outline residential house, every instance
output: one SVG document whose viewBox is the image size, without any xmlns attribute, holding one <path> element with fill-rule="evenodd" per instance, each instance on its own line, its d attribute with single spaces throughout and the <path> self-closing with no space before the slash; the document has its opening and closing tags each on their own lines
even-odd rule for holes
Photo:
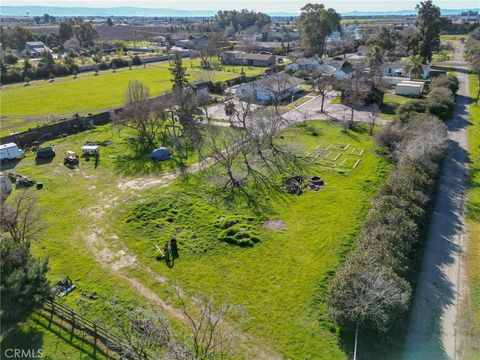
<svg viewBox="0 0 480 360">
<path fill-rule="evenodd" d="M 355 69 L 352 64 L 348 61 L 340 60 L 325 60 L 324 62 L 328 65 L 335 68 L 336 70 L 333 75 L 338 79 L 348 79 L 352 77 L 355 70 Z"/>
<path fill-rule="evenodd" d="M 29 53 L 31 57 L 39 57 L 44 51 L 52 53 L 54 52 L 43 43 L 44 42 L 38 41 L 33 41 L 31 42 L 26 42 L 25 48 L 23 54 Z"/>
<path fill-rule="evenodd" d="M 260 103 L 268 103 L 277 102 L 290 97 L 302 89 L 298 86 L 304 82 L 304 80 L 295 77 L 287 74 L 285 72 L 281 72 L 267 76 L 251 82 L 242 84 L 237 87 L 235 93 L 237 98 L 241 100 L 247 100 Z"/>
<path fill-rule="evenodd" d="M 262 39 L 262 34 L 256 33 L 252 33 L 254 34 L 245 34 L 242 36 L 242 40 L 248 42 L 252 42 L 261 41 Z"/>
<path fill-rule="evenodd" d="M 295 72 L 300 70 L 308 72 L 316 72 L 319 68 L 322 63 L 323 63 L 321 59 L 315 58 L 314 57 L 310 58 L 302 57 L 303 58 L 299 58 L 293 63 L 286 65 L 285 70 Z"/>
<path fill-rule="evenodd" d="M 400 61 L 396 62 L 384 63 L 381 67 L 382 76 L 387 77 L 410 77 L 409 73 L 405 71 L 405 66 L 409 63 L 404 61 Z M 422 78 L 427 79 L 430 74 L 431 64 L 424 64 L 423 69 Z"/>
<path fill-rule="evenodd" d="M 242 65 L 249 66 L 268 67 L 272 67 L 276 64 L 276 60 L 274 55 L 270 54 L 247 53 L 239 51 L 226 51 L 221 54 L 221 60 L 224 65 Z"/>
</svg>

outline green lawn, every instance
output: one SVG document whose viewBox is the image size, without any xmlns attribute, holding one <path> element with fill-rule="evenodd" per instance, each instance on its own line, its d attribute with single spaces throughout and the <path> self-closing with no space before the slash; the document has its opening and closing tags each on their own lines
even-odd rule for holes
<svg viewBox="0 0 480 360">
<path fill-rule="evenodd" d="M 124 96 L 129 80 L 140 80 L 150 87 L 151 95 L 155 96 L 170 90 L 172 85 L 168 61 L 157 63 L 149 64 L 145 67 L 138 67 L 117 69 L 115 74 L 111 70 L 101 71 L 97 77 L 92 73 L 80 74 L 76 80 L 71 77 L 56 78 L 54 82 L 46 81 L 36 81 L 27 86 L 18 84 L 2 87 L 1 106 L 1 115 L 6 116 L 37 116 L 57 114 L 73 114 L 77 112 L 92 112 L 122 105 Z M 224 81 L 239 76 L 242 67 L 225 66 L 221 67 L 221 71 L 204 71 L 198 67 L 199 60 L 192 60 L 186 59 L 183 64 L 188 70 L 190 80 L 201 79 L 216 81 Z M 245 67 L 244 70 L 247 76 L 260 74 L 266 69 L 262 68 L 251 68 Z M 9 120 L 4 120 L 7 124 Z"/>
<path fill-rule="evenodd" d="M 469 275 L 470 295 L 470 302 L 466 312 L 468 330 L 472 340 L 470 343 L 471 347 L 468 359 L 477 359 L 480 354 L 480 348 L 477 341 L 480 337 L 480 104 L 473 103 L 470 107 L 470 114 L 471 124 L 467 129 L 471 165 L 470 166 L 470 186 L 468 194 L 467 211 L 467 219 L 469 232 L 467 270 Z M 478 77 L 474 74 L 469 75 L 470 89 L 470 93 L 473 100 L 477 95 L 479 87 Z"/>
<path fill-rule="evenodd" d="M 288 140 L 301 145 L 307 153 L 321 143 L 350 145 L 346 152 L 332 150 L 331 158 L 342 152 L 338 165 L 346 158 L 351 167 L 360 158 L 360 164 L 347 176 L 335 173 L 325 167 L 314 167 L 310 173 L 320 175 L 327 181 L 324 190 L 317 192 L 308 192 L 298 197 L 264 194 L 257 197 L 268 210 L 262 208 L 260 216 L 239 200 L 234 204 L 218 200 L 218 189 L 195 177 L 187 183 L 178 183 L 161 193 L 152 191 L 146 202 L 132 204 L 121 210 L 112 210 L 111 217 L 118 235 L 126 242 L 139 260 L 174 280 L 181 288 L 190 292 L 205 292 L 212 295 L 217 302 L 240 304 L 246 307 L 249 320 L 244 326 L 245 330 L 270 344 L 286 358 L 297 359 L 342 359 L 347 357 L 339 347 L 335 327 L 329 322 L 325 313 L 325 290 L 328 278 L 340 262 L 343 254 L 351 247 L 369 209 L 370 199 L 388 171 L 388 163 L 373 153 L 371 137 L 360 133 L 343 134 L 338 126 L 322 122 L 310 123 L 321 135 L 313 136 L 311 130 L 296 128 Z M 221 217 L 237 218 L 253 227 L 259 234 L 261 241 L 251 248 L 242 248 L 222 242 L 218 238 L 220 231 L 214 224 Z M 172 270 L 154 260 L 154 244 L 161 245 L 170 238 L 176 229 L 183 229 L 179 235 L 180 257 Z M 286 230 L 274 231 L 265 229 L 262 225 L 264 220 L 282 220 Z M 353 148 L 366 150 L 362 156 L 348 155 Z"/>
<path fill-rule="evenodd" d="M 386 120 L 395 120 L 396 114 L 398 107 L 408 101 L 412 100 L 411 98 L 404 96 L 397 95 L 393 94 L 385 94 L 383 103 L 380 107 L 381 114 L 380 117 Z"/>
<path fill-rule="evenodd" d="M 117 295 L 126 306 L 133 300 L 146 301 L 125 279 L 128 275 L 169 302 L 170 284 L 160 284 L 144 266 L 173 281 L 190 294 L 201 291 L 211 295 L 216 301 L 244 305 L 248 315 L 243 330 L 290 359 L 341 359 L 347 357 L 338 344 L 338 334 L 325 314 L 325 289 L 328 277 L 351 247 L 369 209 L 370 199 L 389 171 L 389 163 L 374 153 L 372 140 L 363 130 L 344 134 L 338 125 L 322 122 L 309 123 L 311 128 L 296 128 L 287 134 L 285 140 L 300 147 L 299 151 L 310 152 L 318 145 L 324 147 L 350 145 L 346 151 L 331 148 L 328 156 L 350 167 L 348 176 L 337 173 L 329 166 L 315 166 L 310 173 L 322 176 L 327 183 L 321 192 L 307 192 L 301 196 L 279 196 L 272 193 L 258 194 L 258 200 L 268 208 L 262 208 L 261 215 L 246 206 L 242 196 L 233 203 L 226 200 L 223 192 L 194 174 L 187 182 L 178 180 L 168 187 L 159 186 L 148 189 L 122 190 L 117 184 L 141 173 L 155 175 L 177 167 L 173 161 L 154 165 L 143 158 L 135 157 L 123 139 L 130 134 L 108 125 L 52 142 L 58 155 L 50 164 L 36 165 L 31 154 L 21 161 L 14 170 L 44 183 L 44 189 L 36 192 L 43 217 L 49 229 L 33 247 L 35 256 L 49 256 L 51 267 L 49 275 L 53 283 L 69 275 L 78 288 L 62 300 L 89 319 L 103 320 L 114 329 L 114 325 L 105 313 L 110 298 Z M 78 339 L 58 338 L 55 329 L 48 330 L 40 317 L 33 317 L 4 341 L 2 345 L 23 344 L 21 338 L 32 339 L 51 359 L 76 358 L 82 353 Z M 96 259 L 96 253 L 107 250 L 90 245 L 87 240 L 92 220 L 94 226 L 102 229 L 110 248 L 116 251 L 126 242 L 131 253 L 137 257 L 137 266 L 123 269 L 114 274 Z M 217 240 L 220 230 L 213 225 L 218 216 L 237 217 L 249 223 L 259 235 L 261 241 L 252 248 L 241 248 Z M 101 148 L 101 162 L 96 170 L 92 162 L 82 161 L 79 169 L 69 170 L 62 165 L 63 152 L 67 150 L 77 150 L 86 140 L 95 141 L 112 140 L 112 145 Z M 176 227 L 183 228 L 179 236 L 180 256 L 172 270 L 155 260 L 154 244 L 168 240 Z M 283 220 L 286 229 L 278 231 L 263 228 L 263 220 Z M 248 339 L 245 344 L 235 344 L 242 349 L 240 358 L 256 358 Z M 104 208 L 106 215 L 94 221 L 89 211 L 98 212 Z M 155 212 L 169 206 L 168 220 Z M 358 158 L 360 162 L 356 169 L 351 168 Z M 196 162 L 193 154 L 189 163 Z"/>
<path fill-rule="evenodd" d="M 466 41 L 468 39 L 469 35 L 470 34 L 448 34 L 446 35 L 441 35 L 440 38 L 441 41 L 454 41 L 459 40 L 463 37 Z"/>
</svg>

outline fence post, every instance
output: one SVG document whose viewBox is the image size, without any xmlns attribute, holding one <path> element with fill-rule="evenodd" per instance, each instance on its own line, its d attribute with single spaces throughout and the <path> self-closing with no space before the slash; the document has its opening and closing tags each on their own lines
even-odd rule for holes
<svg viewBox="0 0 480 360">
<path fill-rule="evenodd" d="M 71 311 L 72 322 L 72 325 L 70 337 L 70 341 L 72 341 L 74 332 L 75 330 L 75 314 L 73 310 L 69 310 Z"/>
<path fill-rule="evenodd" d="M 49 322 L 48 328 L 50 328 L 53 320 L 54 313 L 54 309 L 55 303 L 53 302 L 50 303 L 51 309 L 51 314 Z"/>
<path fill-rule="evenodd" d="M 96 354 L 96 350 L 97 336 L 97 328 L 96 323 L 93 324 L 94 332 L 94 351 L 93 356 L 95 359 Z"/>
</svg>

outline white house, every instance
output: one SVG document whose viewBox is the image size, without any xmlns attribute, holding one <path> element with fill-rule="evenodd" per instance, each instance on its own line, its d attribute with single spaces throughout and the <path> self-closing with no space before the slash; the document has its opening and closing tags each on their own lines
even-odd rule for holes
<svg viewBox="0 0 480 360">
<path fill-rule="evenodd" d="M 355 69 L 351 63 L 347 61 L 331 61 L 327 64 L 336 69 L 336 70 L 333 75 L 338 79 L 350 79 L 353 75 Z"/>
<path fill-rule="evenodd" d="M 318 59 L 313 57 L 309 58 L 303 57 L 304 58 L 299 58 L 293 63 L 289 64 L 285 66 L 285 70 L 295 72 L 301 70 L 309 72 L 313 72 L 318 71 L 319 67 L 323 63 L 321 59 Z"/>
<path fill-rule="evenodd" d="M 409 73 L 405 71 L 405 67 L 409 62 L 398 61 L 400 62 L 394 62 L 383 64 L 381 67 L 382 75 L 392 77 L 410 77 Z M 431 65 L 426 63 L 423 67 L 422 78 L 426 79 L 429 77 Z"/>
<path fill-rule="evenodd" d="M 283 72 L 267 76 L 252 82 L 241 84 L 236 89 L 236 95 L 240 100 L 264 103 L 278 102 L 293 95 L 301 90 L 299 86 L 304 80 L 289 75 Z"/>
</svg>

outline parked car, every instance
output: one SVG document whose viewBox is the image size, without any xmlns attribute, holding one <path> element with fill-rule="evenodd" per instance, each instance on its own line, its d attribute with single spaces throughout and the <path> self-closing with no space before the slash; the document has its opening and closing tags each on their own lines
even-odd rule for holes
<svg viewBox="0 0 480 360">
<path fill-rule="evenodd" d="M 49 146 L 47 147 L 42 147 L 38 149 L 36 153 L 36 157 L 37 159 L 44 158 L 50 158 L 55 157 L 55 152 L 53 148 Z"/>
</svg>

